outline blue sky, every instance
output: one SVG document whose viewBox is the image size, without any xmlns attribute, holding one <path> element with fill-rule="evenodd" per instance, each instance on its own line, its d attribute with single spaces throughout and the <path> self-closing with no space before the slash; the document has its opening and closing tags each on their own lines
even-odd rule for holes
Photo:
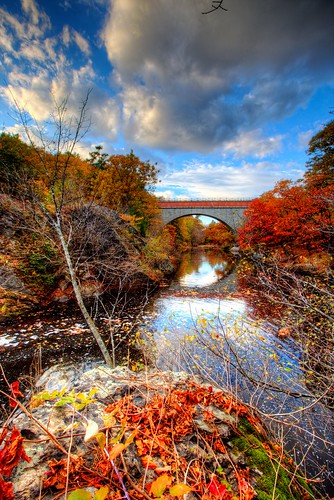
<svg viewBox="0 0 334 500">
<path fill-rule="evenodd" d="M 100 143 L 108 154 L 127 153 L 132 149 L 143 160 L 157 162 L 160 173 L 156 194 L 174 198 L 252 198 L 272 188 L 279 179 L 300 179 L 305 169 L 307 144 L 310 138 L 334 116 L 329 113 L 334 110 L 334 1 L 327 0 L 224 0 L 225 10 L 203 15 L 212 6 L 210 0 L 2 0 L 0 8 L 0 124 L 2 131 L 19 132 L 12 109 L 12 95 L 40 123 L 48 119 L 53 107 L 52 96 L 58 101 L 67 96 L 69 112 L 75 111 L 89 88 L 93 88 L 89 101 L 91 128 L 79 147 L 83 158 Z"/>
</svg>

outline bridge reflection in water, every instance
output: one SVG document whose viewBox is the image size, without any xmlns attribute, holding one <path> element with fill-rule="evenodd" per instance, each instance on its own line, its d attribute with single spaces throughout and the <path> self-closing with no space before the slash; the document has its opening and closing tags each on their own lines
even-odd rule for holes
<svg viewBox="0 0 334 500">
<path fill-rule="evenodd" d="M 241 225 L 243 219 L 243 215 L 245 211 L 249 206 L 252 200 L 176 200 L 161 200 L 159 202 L 162 218 L 165 224 L 167 224 L 181 217 L 195 215 L 212 217 L 222 222 L 234 231 Z"/>
</svg>

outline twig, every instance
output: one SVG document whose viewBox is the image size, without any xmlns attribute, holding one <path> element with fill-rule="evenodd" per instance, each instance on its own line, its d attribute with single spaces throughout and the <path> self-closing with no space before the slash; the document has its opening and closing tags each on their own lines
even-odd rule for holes
<svg viewBox="0 0 334 500">
<path fill-rule="evenodd" d="M 130 476 L 124 459 L 123 454 L 121 454 L 121 457 L 124 469 L 125 474 L 132 488 L 133 488 L 139 493 L 144 496 L 147 500 L 152 500 L 146 493 L 146 492 L 136 485 L 132 480 Z"/>
<path fill-rule="evenodd" d="M 127 500 L 131 500 L 129 496 L 126 488 L 124 484 L 123 480 L 115 463 L 114 460 L 110 459 L 110 456 L 108 451 L 105 447 L 104 450 L 104 451 L 110 461 L 120 483 L 124 493 L 125 497 Z"/>
<path fill-rule="evenodd" d="M 9 395 L 4 392 L 5 391 L 0 390 L 0 393 L 4 395 L 17 404 L 20 408 L 28 417 L 30 419 L 44 432 L 45 432 L 54 443 L 59 450 L 61 450 L 67 457 L 68 453 L 67 450 L 60 444 L 55 436 L 40 422 L 29 412 L 21 402 Z"/>
<path fill-rule="evenodd" d="M 224 0 L 213 0 L 212 3 L 212 9 L 206 12 L 202 12 L 202 14 L 209 14 L 219 9 L 221 9 L 225 11 L 228 11 L 228 9 L 224 8 L 222 5 Z M 214 5 L 215 4 L 217 5 Z"/>
</svg>

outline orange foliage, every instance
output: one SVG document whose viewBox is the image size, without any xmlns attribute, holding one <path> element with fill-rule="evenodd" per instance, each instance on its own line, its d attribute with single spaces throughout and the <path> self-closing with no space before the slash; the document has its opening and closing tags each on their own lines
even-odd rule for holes
<svg viewBox="0 0 334 500">
<path fill-rule="evenodd" d="M 266 248 L 271 249 L 276 248 L 289 255 L 319 251 L 328 248 L 333 244 L 332 240 L 333 236 L 330 231 L 326 231 L 334 221 L 333 209 L 334 191 L 334 186 L 310 190 L 306 188 L 304 184 L 299 182 L 282 181 L 271 191 L 252 201 L 248 209 L 245 213 L 246 221 L 244 225 L 239 231 L 239 242 L 242 248 L 247 249 Z"/>
<path fill-rule="evenodd" d="M 211 223 L 205 230 L 204 235 L 206 243 L 211 243 L 215 245 L 228 246 L 234 243 L 235 238 L 232 232 L 225 224 L 220 222 L 216 223 Z"/>
</svg>

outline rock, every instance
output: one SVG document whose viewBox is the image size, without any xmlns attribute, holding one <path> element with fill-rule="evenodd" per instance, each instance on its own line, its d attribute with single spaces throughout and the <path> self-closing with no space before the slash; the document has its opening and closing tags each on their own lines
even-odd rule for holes
<svg viewBox="0 0 334 500">
<path fill-rule="evenodd" d="M 31 292 L 25 285 L 21 279 L 17 276 L 12 268 L 5 266 L 0 266 L 0 287 L 13 292 L 18 292 L 26 294 L 31 294 Z"/>
<path fill-rule="evenodd" d="M 276 451 L 263 433 L 261 423 L 242 406 L 228 395 L 183 372 L 148 370 L 136 373 L 122 366 L 113 369 L 98 363 L 94 365 L 58 365 L 46 371 L 36 383 L 37 392 L 31 399 L 31 417 L 23 412 L 17 414 L 12 422 L 25 437 L 24 448 L 32 462 L 20 461 L 9 480 L 13 481 L 15 500 L 26 500 L 40 498 L 47 500 L 55 498 L 64 499 L 62 492 L 65 488 L 69 450 L 71 467 L 78 467 L 70 475 L 69 488 L 92 486 L 79 475 L 93 469 L 92 475 L 103 484 L 115 485 L 117 480 L 110 461 L 95 437 L 85 442 L 86 429 L 91 420 L 99 429 L 110 454 L 119 445 L 123 446 L 124 462 L 117 454 L 114 459 L 120 469 L 127 489 L 135 493 L 131 483 L 137 483 L 137 488 L 156 480 L 162 474 L 166 474 L 175 482 L 181 471 L 187 471 L 187 481 L 191 481 L 201 471 L 202 490 L 199 495 L 204 494 L 206 483 L 220 470 L 235 496 L 239 494 L 239 477 L 242 477 L 248 489 L 250 500 L 261 488 L 262 475 L 266 475 L 264 484 L 269 485 L 268 470 L 273 470 L 271 461 Z M 247 452 L 253 447 L 259 450 L 259 460 L 252 463 Z M 289 477 L 285 482 L 293 493 L 286 499 L 302 499 L 301 495 L 296 494 Z M 272 480 L 279 497 L 281 486 L 273 471 Z M 130 500 L 144 497 L 133 493 Z M 277 459 L 283 464 L 284 458 L 279 454 Z M 50 464 L 51 460 L 54 468 L 50 475 Z M 190 493 L 187 498 L 199 498 Z M 269 449 L 270 458 L 265 455 Z M 309 497 L 303 491 L 304 499 Z M 108 480 L 113 474 L 113 481 Z"/>
</svg>

